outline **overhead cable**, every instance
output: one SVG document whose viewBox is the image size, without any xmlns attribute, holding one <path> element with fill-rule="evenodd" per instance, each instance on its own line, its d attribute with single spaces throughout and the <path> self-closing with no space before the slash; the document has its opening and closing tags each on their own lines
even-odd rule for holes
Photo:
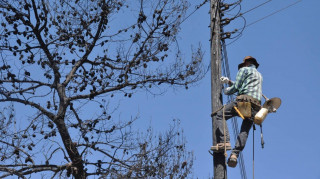
<svg viewBox="0 0 320 179">
<path fill-rule="evenodd" d="M 269 0 L 253 8 L 248 10 L 243 13 L 240 14 L 243 15 L 256 9 L 272 1 L 273 0 Z"/>
<path fill-rule="evenodd" d="M 251 23 L 245 26 L 244 28 L 248 27 L 254 24 L 267 18 L 284 10 L 302 1 L 303 0 L 299 0 L 289 5 L 274 12 L 266 16 Z"/>
<path fill-rule="evenodd" d="M 196 9 L 194 10 L 184 18 L 181 22 L 181 24 L 185 21 L 198 10 L 208 2 L 210 0 L 205 0 L 194 8 Z"/>
</svg>

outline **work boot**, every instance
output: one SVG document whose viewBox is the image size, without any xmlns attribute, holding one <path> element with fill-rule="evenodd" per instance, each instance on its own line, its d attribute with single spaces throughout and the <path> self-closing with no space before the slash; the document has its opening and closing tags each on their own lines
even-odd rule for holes
<svg viewBox="0 0 320 179">
<path fill-rule="evenodd" d="M 237 164 L 237 156 L 235 154 L 231 154 L 231 155 L 228 160 L 227 163 L 229 167 L 235 168 Z"/>
<path fill-rule="evenodd" d="M 211 146 L 211 150 L 213 150 L 215 152 L 223 152 L 226 146 L 226 150 L 231 150 L 231 145 L 228 141 L 227 143 L 218 143 L 217 145 L 213 146 Z"/>
</svg>

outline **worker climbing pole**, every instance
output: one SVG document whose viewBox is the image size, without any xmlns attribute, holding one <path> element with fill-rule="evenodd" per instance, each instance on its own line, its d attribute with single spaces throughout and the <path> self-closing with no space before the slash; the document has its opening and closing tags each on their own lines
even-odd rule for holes
<svg viewBox="0 0 320 179">
<path fill-rule="evenodd" d="M 275 112 L 280 106 L 281 102 L 280 98 L 274 98 L 270 100 L 266 98 L 265 104 L 261 107 L 262 89 L 262 76 L 258 71 L 259 63 L 253 56 L 246 56 L 238 66 L 238 70 L 236 81 L 232 82 L 228 77 L 221 77 L 221 63 L 223 59 L 222 54 L 222 44 L 224 44 L 224 39 L 230 37 L 231 33 L 224 33 L 221 22 L 227 23 L 227 19 L 221 20 L 222 12 L 230 7 L 229 6 L 220 2 L 220 0 L 210 0 L 210 12 L 211 44 L 211 76 L 212 124 L 212 130 L 213 144 L 211 147 L 213 157 L 214 171 L 214 179 L 226 179 L 227 177 L 226 162 L 228 166 L 234 168 L 238 164 L 240 153 L 244 148 L 251 127 L 255 124 L 261 125 L 267 114 L 271 112 Z M 226 120 L 239 115 L 243 120 L 240 132 L 236 139 L 235 145 L 227 162 L 226 161 L 227 155 L 226 151 L 231 149 L 229 133 Z M 224 83 L 230 86 L 224 88 L 224 94 L 231 95 L 237 93 L 237 99 L 223 106 L 222 87 Z"/>
</svg>

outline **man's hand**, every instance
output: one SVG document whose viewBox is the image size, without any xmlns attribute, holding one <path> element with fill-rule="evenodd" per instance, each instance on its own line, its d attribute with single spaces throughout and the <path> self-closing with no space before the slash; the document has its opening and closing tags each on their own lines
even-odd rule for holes
<svg viewBox="0 0 320 179">
<path fill-rule="evenodd" d="M 231 87 L 226 87 L 228 88 L 225 88 L 223 92 L 224 92 L 225 95 L 231 95 L 230 91 Z"/>
<path fill-rule="evenodd" d="M 223 77 L 223 75 L 220 79 L 220 81 L 224 84 L 229 83 L 229 81 L 230 81 L 228 77 Z"/>
</svg>

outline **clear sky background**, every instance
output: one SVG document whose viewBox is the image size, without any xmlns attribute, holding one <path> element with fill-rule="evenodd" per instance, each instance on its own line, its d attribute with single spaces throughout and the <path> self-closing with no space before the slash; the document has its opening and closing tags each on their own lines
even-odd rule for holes
<svg viewBox="0 0 320 179">
<path fill-rule="evenodd" d="M 264 77 L 263 92 L 268 98 L 277 97 L 282 98 L 282 105 L 276 114 L 269 114 L 264 124 L 264 132 L 265 148 L 261 149 L 259 127 L 255 134 L 255 179 L 320 179 L 319 163 L 320 159 L 320 140 L 317 132 L 320 125 L 319 109 L 320 55 L 320 33 L 318 33 L 320 26 L 319 14 L 320 0 L 302 0 L 302 2 L 250 26 L 244 30 L 242 37 L 233 43 L 227 46 L 231 76 L 234 81 L 238 64 L 242 62 L 243 57 L 250 55 L 256 57 L 260 65 L 259 70 Z M 212 144 L 210 80 L 210 70 L 202 81 L 186 90 L 184 88 L 172 89 L 168 88 L 166 93 L 154 96 L 146 92 L 140 92 L 129 98 L 125 98 L 118 103 L 121 119 L 139 114 L 139 119 L 135 125 L 144 132 L 150 124 L 156 133 L 167 130 L 173 119 L 179 119 L 187 141 L 187 148 L 194 153 L 195 158 L 193 178 L 205 179 L 213 176 L 213 166 L 212 157 L 208 152 Z M 210 58 L 210 46 L 209 41 L 210 33 L 209 2 L 183 23 L 179 37 L 179 47 L 189 61 L 191 46 L 197 47 L 200 43 L 205 53 L 204 63 L 209 66 Z M 295 2 L 295 0 L 274 0 L 244 16 L 248 24 L 255 21 Z M 252 179 L 252 148 L 253 139 L 251 130 L 246 147 L 243 152 L 246 169 L 247 177 Z M 242 11 L 244 12 L 266 1 L 266 0 L 242 1 Z M 228 178 L 233 179 L 241 178 L 239 167 L 234 168 L 228 168 Z M 243 22 L 237 20 L 228 25 L 226 30 L 241 29 Z M 194 6 L 203 2 L 203 0 L 190 0 Z M 230 120 L 227 124 L 232 132 Z M 239 127 L 242 119 L 238 118 Z M 234 147 L 234 141 L 231 142 Z"/>
<path fill-rule="evenodd" d="M 255 178 L 264 179 L 299 179 L 303 178 L 314 179 L 320 179 L 319 161 L 320 157 L 320 140 L 317 132 L 320 125 L 319 108 L 320 43 L 320 36 L 318 32 L 320 25 L 319 17 L 320 1 L 316 0 L 305 0 L 291 7 L 246 28 L 241 38 L 227 47 L 232 80 L 234 80 L 237 70 L 237 66 L 242 60 L 244 56 L 250 55 L 256 57 L 260 65 L 259 70 L 264 76 L 263 93 L 269 98 L 278 97 L 282 98 L 282 105 L 276 114 L 269 114 L 264 124 L 264 132 L 265 148 L 261 150 L 260 139 L 260 128 L 255 133 Z M 132 114 L 139 112 L 140 118 L 137 125 L 142 128 L 150 125 L 157 131 L 165 130 L 172 123 L 172 119 L 180 119 L 187 141 L 187 149 L 194 151 L 195 156 L 194 169 L 194 178 L 208 178 L 213 176 L 213 169 L 212 158 L 208 151 L 212 143 L 211 117 L 210 72 L 208 72 L 205 78 L 196 86 L 187 89 L 169 89 L 164 95 L 154 96 L 148 93 L 140 93 L 120 102 L 123 109 Z M 206 65 L 210 60 L 210 49 L 209 40 L 210 34 L 208 26 L 210 22 L 209 15 L 209 4 L 206 4 L 183 24 L 179 37 L 180 49 L 184 52 L 186 59 L 190 57 L 191 46 L 197 46 L 200 42 L 205 52 Z M 261 7 L 245 15 L 248 24 L 272 13 L 295 2 L 294 0 L 283 0 L 279 1 L 272 1 Z M 252 178 L 252 146 L 253 139 L 251 130 L 246 147 L 243 152 L 246 169 L 247 177 Z M 244 12 L 266 1 L 264 0 L 257 0 L 253 1 L 242 1 L 242 11 Z M 228 177 L 234 179 L 241 178 L 238 165 L 235 169 L 228 167 Z M 242 21 L 231 22 L 227 29 L 242 28 Z M 203 1 L 193 1 L 194 5 Z M 231 124 L 229 120 L 228 124 L 231 131 Z M 238 118 L 239 125 L 242 120 Z M 231 142 L 234 147 L 234 141 Z"/>
</svg>

